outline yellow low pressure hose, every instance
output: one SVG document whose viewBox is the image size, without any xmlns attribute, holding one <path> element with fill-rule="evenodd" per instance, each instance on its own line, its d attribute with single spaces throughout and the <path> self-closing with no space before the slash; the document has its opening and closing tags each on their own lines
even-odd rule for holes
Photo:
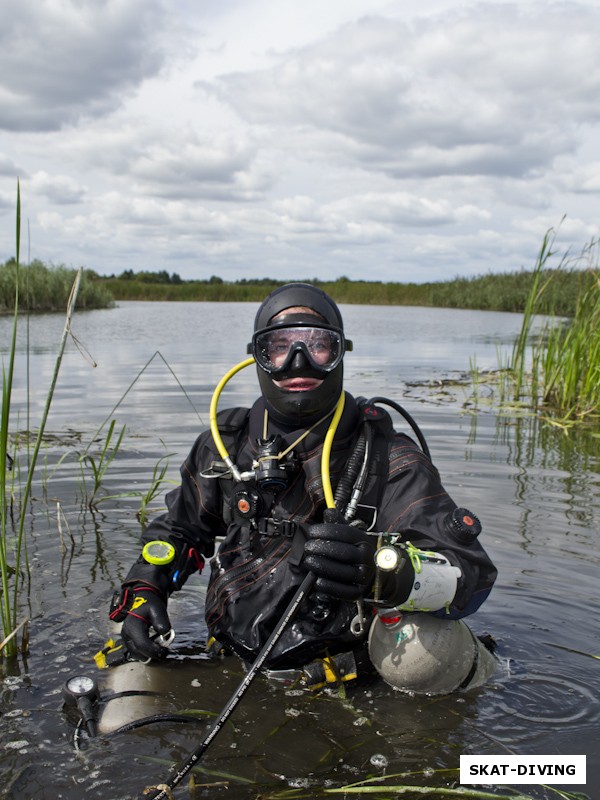
<svg viewBox="0 0 600 800">
<path fill-rule="evenodd" d="M 336 406 L 335 411 L 324 441 L 321 463 L 321 470 L 322 480 L 326 504 L 328 508 L 335 509 L 335 501 L 331 485 L 330 472 L 330 458 L 333 441 L 336 431 L 344 409 L 345 401 L 345 394 L 343 390 Z"/>
<path fill-rule="evenodd" d="M 212 396 L 209 411 L 210 429 L 214 442 L 219 454 L 223 459 L 227 466 L 231 471 L 236 481 L 241 481 L 242 477 L 239 471 L 232 461 L 223 442 L 218 429 L 217 418 L 217 408 L 220 395 L 227 382 L 238 372 L 254 362 L 254 358 L 251 357 L 239 363 L 229 370 L 218 383 Z"/>
<path fill-rule="evenodd" d="M 209 415 L 211 433 L 218 452 L 236 481 L 242 481 L 241 474 L 233 462 L 221 438 L 217 422 L 217 406 L 222 391 L 227 382 L 238 372 L 254 362 L 254 358 L 250 357 L 239 363 L 229 370 L 218 383 L 211 399 Z M 335 508 L 335 501 L 331 485 L 329 463 L 333 440 L 345 406 L 345 394 L 343 389 L 335 409 L 333 417 L 325 438 L 321 462 L 321 474 L 326 504 L 328 508 Z"/>
</svg>

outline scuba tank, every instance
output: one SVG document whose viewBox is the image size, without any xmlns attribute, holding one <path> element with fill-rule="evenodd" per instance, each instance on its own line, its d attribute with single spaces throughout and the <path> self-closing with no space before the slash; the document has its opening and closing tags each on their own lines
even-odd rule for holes
<svg viewBox="0 0 600 800">
<path fill-rule="evenodd" d="M 377 671 L 386 683 L 399 690 L 416 694 L 435 695 L 449 694 L 458 690 L 472 689 L 483 684 L 495 671 L 497 662 L 495 657 L 462 620 L 442 619 L 423 612 L 401 612 L 395 609 L 387 609 L 379 612 L 371 625 L 368 642 L 369 656 Z"/>
</svg>

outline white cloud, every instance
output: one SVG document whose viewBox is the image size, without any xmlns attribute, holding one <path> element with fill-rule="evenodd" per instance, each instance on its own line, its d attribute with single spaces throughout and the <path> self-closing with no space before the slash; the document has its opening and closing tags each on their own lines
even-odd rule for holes
<svg viewBox="0 0 600 800">
<path fill-rule="evenodd" d="M 43 170 L 32 175 L 30 179 L 23 181 L 23 190 L 33 194 L 46 197 L 50 202 L 59 205 L 67 205 L 81 203 L 85 198 L 86 190 L 74 180 L 68 176 L 58 175 L 50 175 Z"/>
<path fill-rule="evenodd" d="M 202 139 L 192 130 L 168 136 L 148 146 L 138 153 L 129 166 L 131 176 L 159 196 L 174 197 L 224 197 L 228 199 L 252 199 L 270 188 L 269 170 L 257 164 L 257 146 L 247 137 L 236 137 L 225 134 L 216 138 L 206 135 Z"/>
<path fill-rule="evenodd" d="M 250 0 L 205 4 L 160 0 L 120 0 L 83 4 L 70 0 L 5 0 L 7 24 L 0 29 L 0 259 L 14 251 L 12 219 L 17 176 L 22 180 L 22 202 L 30 224 L 33 255 L 48 261 L 87 264 L 105 274 L 130 269 L 175 269 L 184 277 L 337 277 L 426 280 L 532 265 L 545 231 L 567 217 L 559 232 L 565 240 L 594 236 L 600 221 L 600 168 L 598 160 L 600 65 L 596 54 L 600 12 L 595 2 L 408 0 L 282 1 Z"/>
<path fill-rule="evenodd" d="M 534 13 L 529 9 L 485 4 L 472 11 L 423 20 L 414 25 L 378 17 L 360 19 L 315 44 L 282 56 L 276 65 L 263 71 L 227 74 L 216 81 L 216 92 L 248 121 L 281 129 L 311 128 L 332 135 L 330 149 L 324 148 L 323 157 L 345 145 L 346 157 L 397 177 L 449 174 L 520 175 L 551 164 L 553 158 L 576 147 L 578 125 L 599 119 L 600 109 L 594 100 L 600 87 L 600 70 L 594 38 L 588 34 L 600 20 L 598 10 L 580 8 L 575 16 L 569 7 Z"/>
<path fill-rule="evenodd" d="M 113 109 L 146 77 L 156 74 L 163 64 L 165 55 L 156 35 L 169 21 L 159 0 L 106 0 L 100 3 L 81 3 L 74 0 L 4 0 L 0 44 L 0 128 L 17 131 L 56 130 L 87 116 L 101 116 Z"/>
</svg>

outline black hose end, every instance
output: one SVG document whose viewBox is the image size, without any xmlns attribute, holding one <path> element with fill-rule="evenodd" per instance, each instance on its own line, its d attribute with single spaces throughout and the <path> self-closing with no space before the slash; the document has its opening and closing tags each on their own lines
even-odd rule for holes
<svg viewBox="0 0 600 800">
<path fill-rule="evenodd" d="M 336 508 L 326 508 L 323 514 L 323 521 L 326 523 L 336 523 L 340 521 L 341 517 L 339 510 Z"/>
</svg>

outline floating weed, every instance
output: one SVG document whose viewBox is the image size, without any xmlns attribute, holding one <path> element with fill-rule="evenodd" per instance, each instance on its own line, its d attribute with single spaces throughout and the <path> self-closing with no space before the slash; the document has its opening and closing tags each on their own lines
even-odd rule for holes
<svg viewBox="0 0 600 800">
<path fill-rule="evenodd" d="M 547 644 L 558 649 L 577 654 L 600 660 L 600 655 L 595 654 L 580 650 L 560 645 L 552 642 L 548 642 Z"/>
<path fill-rule="evenodd" d="M 242 776 L 220 770 L 210 769 L 200 765 L 196 765 L 191 770 L 192 774 L 201 774 L 209 777 L 212 779 L 218 779 L 230 783 L 234 783 L 242 785 L 255 785 L 256 781 Z M 136 756 L 137 759 L 164 767 L 168 769 L 172 768 L 172 760 L 167 759 L 154 756 L 149 756 L 141 753 Z"/>
<path fill-rule="evenodd" d="M 470 800 L 535 800 L 532 796 L 506 786 L 499 786 L 499 792 L 492 792 L 474 787 L 460 786 L 425 786 L 421 784 L 405 783 L 404 781 L 417 778 L 441 778 L 458 777 L 458 769 L 440 769 L 426 768 L 426 770 L 401 772 L 387 775 L 369 776 L 363 780 L 335 787 L 312 782 L 311 786 L 301 785 L 294 779 L 287 779 L 293 788 L 279 789 L 269 792 L 263 790 L 260 794 L 261 800 L 314 800 L 314 798 L 336 795 L 350 796 L 355 795 L 371 795 L 378 798 L 405 796 L 412 798 L 419 796 L 439 800 L 443 798 L 460 798 Z M 565 800 L 590 800 L 589 796 L 578 792 L 569 792 L 542 784 L 540 786 L 553 797 L 559 797 Z"/>
</svg>

